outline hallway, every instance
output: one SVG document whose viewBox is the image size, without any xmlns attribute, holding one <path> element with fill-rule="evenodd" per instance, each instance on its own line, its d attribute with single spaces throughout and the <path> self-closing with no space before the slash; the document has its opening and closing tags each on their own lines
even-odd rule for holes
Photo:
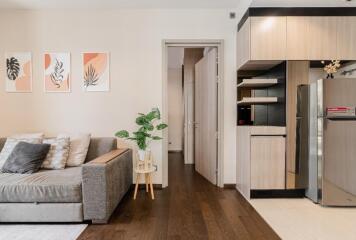
<svg viewBox="0 0 356 240">
<path fill-rule="evenodd" d="M 221 189 L 216 187 L 211 184 L 201 176 L 195 172 L 194 165 L 184 165 L 183 156 L 179 153 L 169 153 L 169 187 L 163 190 L 159 190 L 155 191 L 156 199 L 151 201 L 149 195 L 142 190 L 139 192 L 136 202 L 132 198 L 132 190 L 123 200 L 113 215 L 108 225 L 90 225 L 82 234 L 79 238 L 80 240 L 115 239 L 175 239 L 179 240 L 196 239 L 230 239 L 259 240 L 280 239 L 276 234 L 265 222 L 246 200 L 234 189 Z"/>
</svg>

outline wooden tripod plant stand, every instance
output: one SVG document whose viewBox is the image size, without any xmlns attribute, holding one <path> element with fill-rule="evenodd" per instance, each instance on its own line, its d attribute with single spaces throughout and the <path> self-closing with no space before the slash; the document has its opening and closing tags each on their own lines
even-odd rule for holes
<svg viewBox="0 0 356 240">
<path fill-rule="evenodd" d="M 152 173 L 156 171 L 156 167 L 153 164 L 153 159 L 151 151 L 149 151 L 149 153 L 145 155 L 145 157 L 143 161 L 139 160 L 138 156 L 137 158 L 135 171 L 136 175 L 136 182 L 134 194 L 134 201 L 136 198 L 138 189 L 141 175 L 144 175 L 145 178 L 146 192 L 150 191 L 152 200 L 154 200 L 154 193 L 152 181 Z"/>
</svg>

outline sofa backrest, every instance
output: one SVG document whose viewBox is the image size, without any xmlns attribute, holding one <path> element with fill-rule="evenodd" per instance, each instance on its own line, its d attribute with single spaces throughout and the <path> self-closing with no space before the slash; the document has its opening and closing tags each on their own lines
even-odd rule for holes
<svg viewBox="0 0 356 240">
<path fill-rule="evenodd" d="M 92 160 L 100 156 L 113 150 L 117 149 L 117 139 L 112 137 L 103 137 L 99 138 L 91 138 L 91 139 L 88 151 L 85 162 L 91 161 Z M 6 141 L 6 138 L 0 138 L 0 151 L 1 151 Z"/>
<path fill-rule="evenodd" d="M 91 138 L 91 139 L 88 151 L 85 162 L 91 161 L 92 160 L 100 156 L 113 150 L 117 149 L 117 139 L 112 137 L 103 137 L 99 138 Z"/>
<path fill-rule="evenodd" d="M 0 152 L 4 146 L 5 142 L 6 142 L 6 138 L 0 138 Z"/>
</svg>

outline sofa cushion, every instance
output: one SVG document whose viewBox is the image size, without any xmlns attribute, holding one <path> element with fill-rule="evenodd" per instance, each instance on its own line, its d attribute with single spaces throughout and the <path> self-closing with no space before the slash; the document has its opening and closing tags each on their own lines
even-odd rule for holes
<svg viewBox="0 0 356 240">
<path fill-rule="evenodd" d="M 50 203 L 57 203 L 70 202 L 75 203 L 82 202 L 81 180 L 82 181 L 81 167 L 72 167 L 61 170 L 40 170 L 39 172 L 32 174 L 22 174 L 0 173 L 0 202 L 37 202 L 41 203 L 45 202 Z"/>
<path fill-rule="evenodd" d="M 2 172 L 6 173 L 10 173 L 31 174 L 37 172 L 40 168 L 45 158 L 48 153 L 50 148 L 50 144 L 34 144 L 23 142 L 19 142 L 14 149 L 4 164 L 2 168 Z"/>
<path fill-rule="evenodd" d="M 0 138 L 0 152 L 1 152 L 5 144 L 6 140 L 6 138 Z"/>
<path fill-rule="evenodd" d="M 45 139 L 44 138 L 43 143 L 50 144 L 51 146 L 49 151 L 42 165 L 42 168 L 49 169 L 64 169 L 66 165 L 66 163 L 68 159 L 69 154 L 70 142 L 69 138 L 51 138 L 49 139 Z"/>
<path fill-rule="evenodd" d="M 66 163 L 66 166 L 73 167 L 79 166 L 83 164 L 85 160 L 88 150 L 90 142 L 91 136 L 91 134 L 60 134 L 56 137 L 61 138 L 70 138 L 70 145 L 69 156 Z"/>
<path fill-rule="evenodd" d="M 42 139 L 40 138 L 35 138 L 31 139 L 27 138 L 20 139 L 22 138 L 7 138 L 5 143 L 0 153 L 0 170 L 12 152 L 16 145 L 20 142 L 25 142 L 29 143 L 38 144 L 42 143 Z"/>
</svg>

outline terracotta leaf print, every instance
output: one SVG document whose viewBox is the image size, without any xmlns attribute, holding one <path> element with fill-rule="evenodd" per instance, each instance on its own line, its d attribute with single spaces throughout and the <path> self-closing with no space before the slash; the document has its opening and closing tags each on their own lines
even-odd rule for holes
<svg viewBox="0 0 356 240">
<path fill-rule="evenodd" d="M 45 92 L 70 92 L 70 53 L 45 53 L 44 58 L 44 62 L 45 74 L 44 78 L 45 84 Z"/>
<path fill-rule="evenodd" d="M 94 52 L 92 53 L 83 53 L 83 86 L 85 91 L 109 91 L 109 53 L 100 53 Z"/>
</svg>

